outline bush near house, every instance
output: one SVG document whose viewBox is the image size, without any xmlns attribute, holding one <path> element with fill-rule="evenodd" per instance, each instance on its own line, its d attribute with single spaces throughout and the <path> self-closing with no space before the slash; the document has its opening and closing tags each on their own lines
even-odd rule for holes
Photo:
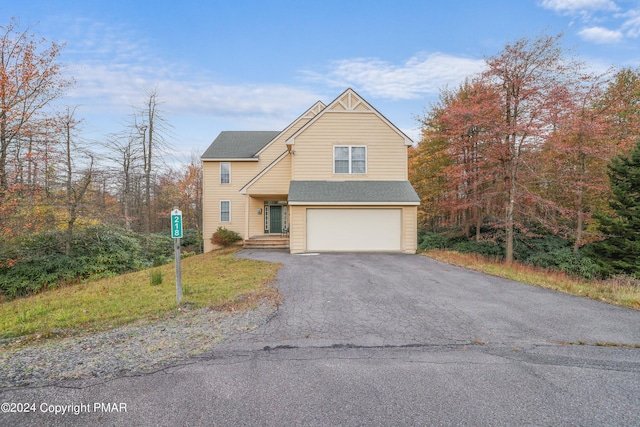
<svg viewBox="0 0 640 427">
<path fill-rule="evenodd" d="M 216 245 L 227 247 L 238 241 L 242 240 L 241 236 L 236 232 L 222 227 L 218 227 L 218 228 L 214 234 L 211 241 Z"/>
</svg>

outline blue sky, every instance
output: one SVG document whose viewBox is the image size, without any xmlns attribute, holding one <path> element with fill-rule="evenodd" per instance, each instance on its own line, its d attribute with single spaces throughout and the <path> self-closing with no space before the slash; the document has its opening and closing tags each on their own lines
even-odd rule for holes
<svg viewBox="0 0 640 427">
<path fill-rule="evenodd" d="M 78 106 L 77 114 L 84 119 L 82 131 L 89 140 L 103 141 L 108 133 L 122 130 L 128 114 L 144 101 L 144 90 L 156 88 L 166 120 L 174 127 L 169 142 L 176 160 L 187 159 L 192 152 L 202 153 L 221 130 L 280 130 L 316 101 L 329 102 L 350 86 L 411 137 L 418 139 L 418 117 L 436 99 L 443 86 L 456 87 L 464 78 L 481 70 L 484 58 L 498 53 L 510 41 L 538 35 L 564 33 L 563 44 L 598 71 L 613 67 L 640 67 L 640 0 L 494 0 L 489 3 L 468 0 L 434 1 L 373 0 L 363 1 L 262 1 L 126 0 L 96 1 L 31 0 L 0 2 L 0 25 L 6 25 L 11 17 L 19 18 L 22 27 L 32 26 L 34 32 L 48 40 L 66 43 L 61 59 L 78 83 L 64 100 L 65 105 Z"/>
</svg>

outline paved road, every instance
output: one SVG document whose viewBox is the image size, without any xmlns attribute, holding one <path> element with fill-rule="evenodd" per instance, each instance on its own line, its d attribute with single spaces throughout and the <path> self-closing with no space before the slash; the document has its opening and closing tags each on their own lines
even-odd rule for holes
<svg viewBox="0 0 640 427">
<path fill-rule="evenodd" d="M 528 286 L 449 266 L 420 256 L 351 254 L 291 255 L 282 252 L 245 251 L 239 256 L 283 262 L 276 285 L 285 296 L 277 315 L 263 327 L 222 344 L 211 355 L 143 376 L 121 378 L 99 384 L 68 383 L 62 386 L 2 391 L 0 401 L 33 402 L 39 405 L 75 403 L 80 415 L 0 414 L 1 425 L 79 425 L 100 423 L 106 425 L 476 425 L 640 425 L 640 349 L 622 346 L 640 344 L 640 312 Z M 109 412 L 114 408 L 93 407 L 96 402 L 126 403 L 126 412 Z"/>
</svg>

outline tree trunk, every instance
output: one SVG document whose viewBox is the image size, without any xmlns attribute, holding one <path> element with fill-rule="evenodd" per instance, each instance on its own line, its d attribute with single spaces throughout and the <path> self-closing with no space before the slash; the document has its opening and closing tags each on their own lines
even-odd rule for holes
<svg viewBox="0 0 640 427">
<path fill-rule="evenodd" d="M 27 176 L 28 198 L 30 202 L 33 202 L 35 189 L 34 190 L 35 182 L 35 166 L 33 160 L 33 137 L 30 136 L 28 146 L 27 171 Z"/>
<path fill-rule="evenodd" d="M 149 96 L 147 107 L 147 130 L 148 132 L 146 142 L 144 167 L 145 181 L 145 198 L 146 210 L 145 233 L 149 237 L 151 224 L 151 176 L 153 155 L 152 154 L 153 147 L 155 143 L 154 138 L 154 129 L 156 102 L 155 92 L 152 92 Z"/>
<path fill-rule="evenodd" d="M 67 198 L 66 203 L 69 217 L 68 218 L 65 243 L 65 253 L 68 257 L 71 252 L 71 246 L 73 227 L 76 217 L 76 207 L 73 201 L 72 174 L 71 151 L 71 144 L 70 123 L 66 122 L 66 157 L 67 167 L 66 194 Z"/>
<path fill-rule="evenodd" d="M 581 176 L 578 182 L 578 197 L 576 203 L 577 217 L 576 234 L 576 238 L 573 249 L 574 253 L 577 253 L 582 243 L 584 219 L 583 195 L 584 185 L 583 185 L 586 174 L 586 156 L 581 149 L 579 158 Z M 579 139 L 580 143 L 582 140 L 582 134 L 580 134 Z"/>
<path fill-rule="evenodd" d="M 125 223 L 125 227 L 127 230 L 131 230 L 131 223 L 129 207 L 130 199 L 130 182 L 129 173 L 125 171 L 125 182 L 123 194 L 123 212 Z"/>
<path fill-rule="evenodd" d="M 477 205 L 475 208 L 476 229 L 475 238 L 476 242 L 479 242 L 481 239 L 481 227 L 482 219 L 480 213 L 480 209 Z"/>
<path fill-rule="evenodd" d="M 0 199 L 2 199 L 6 190 L 8 189 L 7 184 L 6 170 L 7 154 L 9 142 L 6 133 L 7 121 L 4 113 L 0 113 L 0 180 Z"/>
<path fill-rule="evenodd" d="M 506 228 L 506 244 L 505 261 L 507 265 L 512 265 L 514 254 L 514 218 L 515 196 L 515 187 L 512 176 L 509 180 L 509 186 L 508 195 L 509 199 L 506 208 L 505 224 Z"/>
<path fill-rule="evenodd" d="M 576 238 L 573 249 L 574 253 L 577 253 L 582 243 L 583 228 L 584 220 L 584 216 L 582 203 L 583 193 L 581 188 L 579 191 L 577 203 L 577 219 L 576 234 Z"/>
</svg>

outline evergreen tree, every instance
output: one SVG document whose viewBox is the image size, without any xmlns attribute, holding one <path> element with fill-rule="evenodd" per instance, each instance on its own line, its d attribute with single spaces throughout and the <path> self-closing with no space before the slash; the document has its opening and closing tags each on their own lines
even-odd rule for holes
<svg viewBox="0 0 640 427">
<path fill-rule="evenodd" d="M 614 196 L 610 204 L 615 214 L 614 218 L 598 214 L 599 227 L 606 237 L 605 240 L 593 244 L 590 251 L 593 256 L 597 259 L 606 274 L 623 273 L 633 275 L 640 278 L 640 139 L 628 156 L 618 156 L 614 158 L 609 166 L 609 175 L 611 188 Z"/>
</svg>

